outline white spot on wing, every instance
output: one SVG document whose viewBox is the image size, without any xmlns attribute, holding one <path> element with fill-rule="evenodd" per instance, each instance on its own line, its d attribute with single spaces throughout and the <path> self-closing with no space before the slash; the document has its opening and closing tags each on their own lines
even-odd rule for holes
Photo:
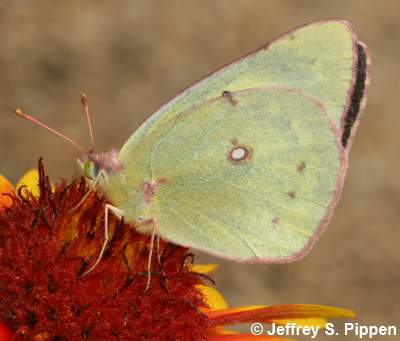
<svg viewBox="0 0 400 341">
<path fill-rule="evenodd" d="M 245 148 L 241 147 L 237 147 L 231 151 L 231 156 L 232 160 L 237 161 L 239 161 L 245 158 L 247 154 L 247 150 Z"/>
</svg>

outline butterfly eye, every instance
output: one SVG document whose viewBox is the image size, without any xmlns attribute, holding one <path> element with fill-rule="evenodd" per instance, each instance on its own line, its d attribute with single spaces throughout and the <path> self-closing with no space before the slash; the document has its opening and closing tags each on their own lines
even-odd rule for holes
<svg viewBox="0 0 400 341">
<path fill-rule="evenodd" d="M 88 179 L 95 180 L 98 175 L 101 169 L 100 166 L 92 161 L 87 161 L 84 165 L 84 174 Z"/>
<path fill-rule="evenodd" d="M 84 175 L 89 179 L 93 179 L 93 163 L 90 161 L 89 161 L 84 164 Z"/>
</svg>

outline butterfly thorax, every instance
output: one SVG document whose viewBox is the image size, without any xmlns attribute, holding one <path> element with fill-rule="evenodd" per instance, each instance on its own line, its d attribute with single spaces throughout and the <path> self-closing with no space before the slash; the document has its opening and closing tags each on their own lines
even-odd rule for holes
<svg viewBox="0 0 400 341">
<path fill-rule="evenodd" d="M 123 165 L 118 156 L 118 152 L 114 149 L 105 153 L 94 151 L 90 151 L 77 160 L 81 167 L 85 177 L 88 181 L 93 183 L 99 181 L 99 186 L 102 192 L 106 193 L 111 203 L 124 212 L 124 216 L 128 222 L 135 222 L 148 221 L 146 213 L 152 203 L 160 186 L 169 182 L 165 179 L 160 179 L 154 180 L 148 179 L 141 182 L 136 189 L 126 184 L 126 176 Z"/>
</svg>

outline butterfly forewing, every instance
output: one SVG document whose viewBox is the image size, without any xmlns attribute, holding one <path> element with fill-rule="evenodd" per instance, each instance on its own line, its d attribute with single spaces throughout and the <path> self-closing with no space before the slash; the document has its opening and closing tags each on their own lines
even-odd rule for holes
<svg viewBox="0 0 400 341">
<path fill-rule="evenodd" d="M 346 21 L 334 20 L 312 23 L 294 30 L 262 48 L 225 66 L 187 89 L 167 103 L 149 119 L 142 126 L 126 143 L 121 151 L 121 155 L 126 158 L 155 124 L 159 124 L 189 109 L 194 105 L 199 104 L 221 95 L 223 91 L 238 91 L 256 87 L 275 86 L 288 87 L 299 90 L 313 97 L 324 104 L 329 117 L 339 130 L 345 125 L 344 117 L 347 113 L 350 103 L 357 72 L 357 43 L 355 34 L 350 24 Z"/>
</svg>

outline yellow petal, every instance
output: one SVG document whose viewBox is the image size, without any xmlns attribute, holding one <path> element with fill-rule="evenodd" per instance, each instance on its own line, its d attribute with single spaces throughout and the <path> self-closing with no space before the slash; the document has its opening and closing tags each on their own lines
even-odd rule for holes
<svg viewBox="0 0 400 341">
<path fill-rule="evenodd" d="M 28 191 L 32 193 L 35 197 L 39 197 L 40 196 L 40 192 L 38 184 L 39 180 L 39 177 L 38 172 L 36 169 L 32 169 L 24 174 L 24 175 L 19 181 L 16 187 L 17 191 L 22 186 L 26 186 Z M 22 195 L 24 195 L 25 191 L 26 190 L 22 190 Z"/>
<path fill-rule="evenodd" d="M 327 321 L 326 319 L 322 318 L 307 318 L 299 319 L 293 318 L 295 319 L 275 319 L 271 321 L 273 322 L 280 325 L 285 325 L 289 323 L 294 323 L 299 327 L 314 327 L 325 328 Z"/>
<path fill-rule="evenodd" d="M 227 329 L 221 326 L 217 326 L 219 327 L 212 328 L 207 331 L 207 335 L 226 335 L 239 334 L 239 332 Z"/>
<path fill-rule="evenodd" d="M 11 194 L 15 192 L 14 188 L 11 184 L 5 177 L 0 174 L 0 211 L 5 207 L 10 207 L 12 204 L 12 199 L 7 195 L 2 195 L 5 194 Z"/>
<path fill-rule="evenodd" d="M 195 272 L 205 274 L 207 274 L 217 269 L 218 268 L 218 264 L 194 264 L 192 267 L 192 271 Z"/>
<path fill-rule="evenodd" d="M 223 297 L 215 288 L 204 285 L 197 285 L 197 287 L 203 294 L 210 309 L 215 310 L 224 309 L 228 308 L 228 306 L 224 298 Z"/>
</svg>

